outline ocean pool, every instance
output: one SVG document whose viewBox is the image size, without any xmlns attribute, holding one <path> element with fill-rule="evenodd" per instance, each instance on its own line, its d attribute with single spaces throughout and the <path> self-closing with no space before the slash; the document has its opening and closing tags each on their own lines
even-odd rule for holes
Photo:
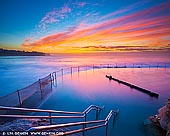
<svg viewBox="0 0 170 136">
<path fill-rule="evenodd" d="M 137 136 L 142 136 L 147 135 L 144 128 L 143 121 L 151 115 L 156 114 L 158 109 L 164 105 L 165 100 L 170 97 L 170 83 L 169 85 L 170 77 L 170 68 L 107 68 L 102 69 L 88 70 L 62 76 L 57 78 L 57 87 L 53 88 L 53 92 L 44 103 L 41 104 L 40 108 L 45 109 L 50 109 L 72 111 L 84 111 L 90 104 L 101 106 L 105 106 L 105 110 L 101 112 L 100 119 L 104 119 L 112 108 L 113 110 L 121 109 L 113 125 L 111 120 L 109 126 L 109 134 L 122 136 L 126 135 Z M 106 76 L 106 74 L 112 75 L 112 76 L 137 85 L 155 92 L 159 93 L 159 98 L 150 97 L 150 96 L 144 93 L 114 81 L 110 81 Z M 96 135 L 101 136 L 105 135 L 105 128 L 99 128 L 99 129 L 86 132 L 88 136 L 92 136 Z M 90 113 L 89 120 L 95 120 L 95 115 Z"/>
</svg>

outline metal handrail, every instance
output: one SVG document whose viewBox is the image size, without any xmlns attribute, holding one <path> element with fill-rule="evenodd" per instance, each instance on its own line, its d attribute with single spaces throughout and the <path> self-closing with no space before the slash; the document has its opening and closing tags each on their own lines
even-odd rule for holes
<svg viewBox="0 0 170 136">
<path fill-rule="evenodd" d="M 60 128 L 67 127 L 76 126 L 83 125 L 83 128 L 69 131 L 65 132 L 64 131 L 61 135 L 68 135 L 77 133 L 82 132 L 89 131 L 87 130 L 95 129 L 101 127 L 106 126 L 106 136 L 108 135 L 107 128 L 108 130 L 108 123 L 113 114 L 116 116 L 118 114 L 119 110 L 116 111 L 112 110 L 111 110 L 105 119 L 106 120 L 97 120 L 93 121 L 81 122 L 70 123 L 62 124 L 55 125 L 43 126 L 33 127 L 27 130 L 27 132 L 34 131 L 50 130 Z M 88 127 L 85 127 L 85 125 L 89 124 L 93 124 L 96 123 L 103 123 L 105 124 L 101 124 Z M 61 136 L 59 135 L 61 134 L 57 134 L 57 136 Z"/>
<path fill-rule="evenodd" d="M 48 118 L 46 119 L 55 118 L 84 118 L 84 116 L 36 116 L 22 115 L 0 115 L 0 118 L 33 118 L 31 119 L 36 118 Z"/>
<path fill-rule="evenodd" d="M 99 123 L 105 122 L 105 120 L 97 120 L 93 121 L 81 122 L 70 123 L 62 124 L 52 125 L 44 126 L 32 127 L 26 131 L 35 131 L 50 130 L 60 128 L 67 127 L 76 126 L 88 124 Z"/>
<path fill-rule="evenodd" d="M 36 109 L 24 108 L 12 107 L 0 106 L 0 110 L 17 110 L 21 111 L 34 112 L 44 112 L 53 113 L 68 114 L 84 114 L 85 113 L 91 109 L 92 110 L 93 109 L 100 110 L 104 108 L 104 106 L 100 107 L 95 105 L 91 105 L 82 112 L 76 112 L 64 111 L 50 110 Z"/>
<path fill-rule="evenodd" d="M 105 106 L 100 107 L 95 105 L 91 105 L 83 111 L 82 114 L 86 114 L 90 112 L 92 110 L 97 110 L 98 111 L 103 109 L 104 107 Z"/>
<path fill-rule="evenodd" d="M 82 114 L 82 112 L 77 112 L 63 111 L 50 110 L 36 109 L 25 108 L 11 107 L 0 106 L 0 110 L 17 110 L 21 111 L 34 112 L 41 112 L 54 113 L 67 114 Z"/>
<path fill-rule="evenodd" d="M 87 128 L 85 128 L 84 129 L 82 128 L 82 129 L 77 129 L 78 130 L 68 131 L 68 132 L 64 132 L 64 134 L 63 135 L 70 135 L 70 134 L 75 134 L 75 133 L 85 132 L 85 131 L 91 130 L 91 129 L 94 129 L 105 126 L 105 124 L 101 124 L 101 125 L 95 125 L 95 126 L 87 127 Z M 58 136 L 58 135 L 54 135 L 54 136 Z M 60 135 L 59 136 L 60 136 Z"/>
<path fill-rule="evenodd" d="M 43 118 L 50 119 L 50 124 L 52 124 L 52 119 L 57 118 L 84 118 L 85 122 L 86 120 L 86 116 L 91 110 L 95 110 L 97 111 L 96 113 L 96 117 L 98 112 L 98 111 L 102 110 L 104 107 L 105 106 L 101 107 L 95 105 L 91 105 L 82 112 L 76 112 L 62 111 L 50 110 L 34 109 L 23 108 L 11 107 L 0 106 L 0 110 L 14 110 L 25 111 L 29 112 L 27 111 L 34 112 L 44 112 L 49 113 L 49 116 L 36 116 L 20 115 L 0 115 L 0 118 Z M 50 115 L 53 113 L 66 114 L 74 114 L 74 117 L 73 115 L 71 116 L 54 116 Z M 79 115 L 80 116 L 75 116 L 75 115 Z"/>
</svg>

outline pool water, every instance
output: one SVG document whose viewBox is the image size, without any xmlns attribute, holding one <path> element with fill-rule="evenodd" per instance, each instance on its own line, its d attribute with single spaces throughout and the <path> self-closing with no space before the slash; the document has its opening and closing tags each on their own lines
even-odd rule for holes
<svg viewBox="0 0 170 136">
<path fill-rule="evenodd" d="M 39 107 L 45 109 L 50 109 L 72 111 L 84 111 L 90 104 L 101 106 L 105 105 L 105 109 L 100 113 L 99 119 L 104 119 L 112 108 L 114 110 L 121 109 L 113 125 L 112 120 L 109 123 L 109 135 L 122 136 L 128 135 L 131 136 L 142 136 L 147 135 L 144 128 L 143 121 L 151 115 L 156 114 L 158 109 L 164 105 L 166 99 L 170 98 L 170 83 L 169 85 L 170 77 L 170 68 L 124 68 L 110 69 L 105 68 L 101 69 L 89 70 L 86 71 L 78 72 L 60 77 L 57 78 L 57 87 L 53 87 L 53 92 L 43 104 Z M 144 93 L 119 83 L 112 81 L 105 77 L 107 74 L 111 75 L 114 77 L 153 91 L 159 93 L 159 98 L 150 97 L 150 96 Z M 101 136 L 105 135 L 105 128 L 98 128 L 85 133 L 90 136 Z M 93 113 L 88 116 L 88 120 L 95 120 L 95 114 Z"/>
</svg>

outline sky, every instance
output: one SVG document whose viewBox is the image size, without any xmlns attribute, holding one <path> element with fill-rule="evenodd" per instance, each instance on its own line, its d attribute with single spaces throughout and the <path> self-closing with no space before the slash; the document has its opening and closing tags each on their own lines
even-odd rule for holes
<svg viewBox="0 0 170 136">
<path fill-rule="evenodd" d="M 141 52 L 145 51 L 164 52 L 170 52 L 170 0 L 81 0 L 83 1 L 77 0 L 0 0 L 0 48 L 30 51 L 38 51 L 48 53 L 78 53 L 101 52 Z"/>
</svg>

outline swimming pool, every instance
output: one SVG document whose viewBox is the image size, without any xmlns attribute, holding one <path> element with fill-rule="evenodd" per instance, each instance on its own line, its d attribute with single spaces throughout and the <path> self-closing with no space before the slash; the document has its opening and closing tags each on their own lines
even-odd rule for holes
<svg viewBox="0 0 170 136">
<path fill-rule="evenodd" d="M 109 127 L 109 135 L 115 135 L 122 136 L 127 135 L 136 136 L 144 136 L 146 132 L 144 129 L 143 122 L 148 116 L 156 114 L 158 109 L 163 106 L 166 99 L 170 97 L 170 86 L 168 81 L 170 81 L 170 69 L 166 68 L 116 68 L 118 69 L 112 68 L 105 68 L 101 69 L 90 70 L 78 72 L 71 74 L 62 76 L 57 78 L 58 83 L 53 92 L 48 98 L 39 108 L 48 109 L 62 110 L 73 111 L 83 111 L 91 104 L 101 106 L 105 105 L 105 110 L 100 113 L 100 119 L 104 119 L 108 113 L 112 109 L 121 109 L 113 125 L 110 120 Z M 106 74 L 110 74 L 114 77 L 121 79 L 140 86 L 158 93 L 160 94 L 159 98 L 150 97 L 150 96 L 137 90 L 131 88 L 122 84 L 120 84 L 114 81 L 109 81 L 109 79 L 105 77 Z M 101 136 L 105 135 L 104 128 L 99 128 L 99 129 L 86 132 L 88 136 L 92 136 L 96 135 Z M 90 114 L 88 120 L 95 119 L 94 115 Z"/>
</svg>

